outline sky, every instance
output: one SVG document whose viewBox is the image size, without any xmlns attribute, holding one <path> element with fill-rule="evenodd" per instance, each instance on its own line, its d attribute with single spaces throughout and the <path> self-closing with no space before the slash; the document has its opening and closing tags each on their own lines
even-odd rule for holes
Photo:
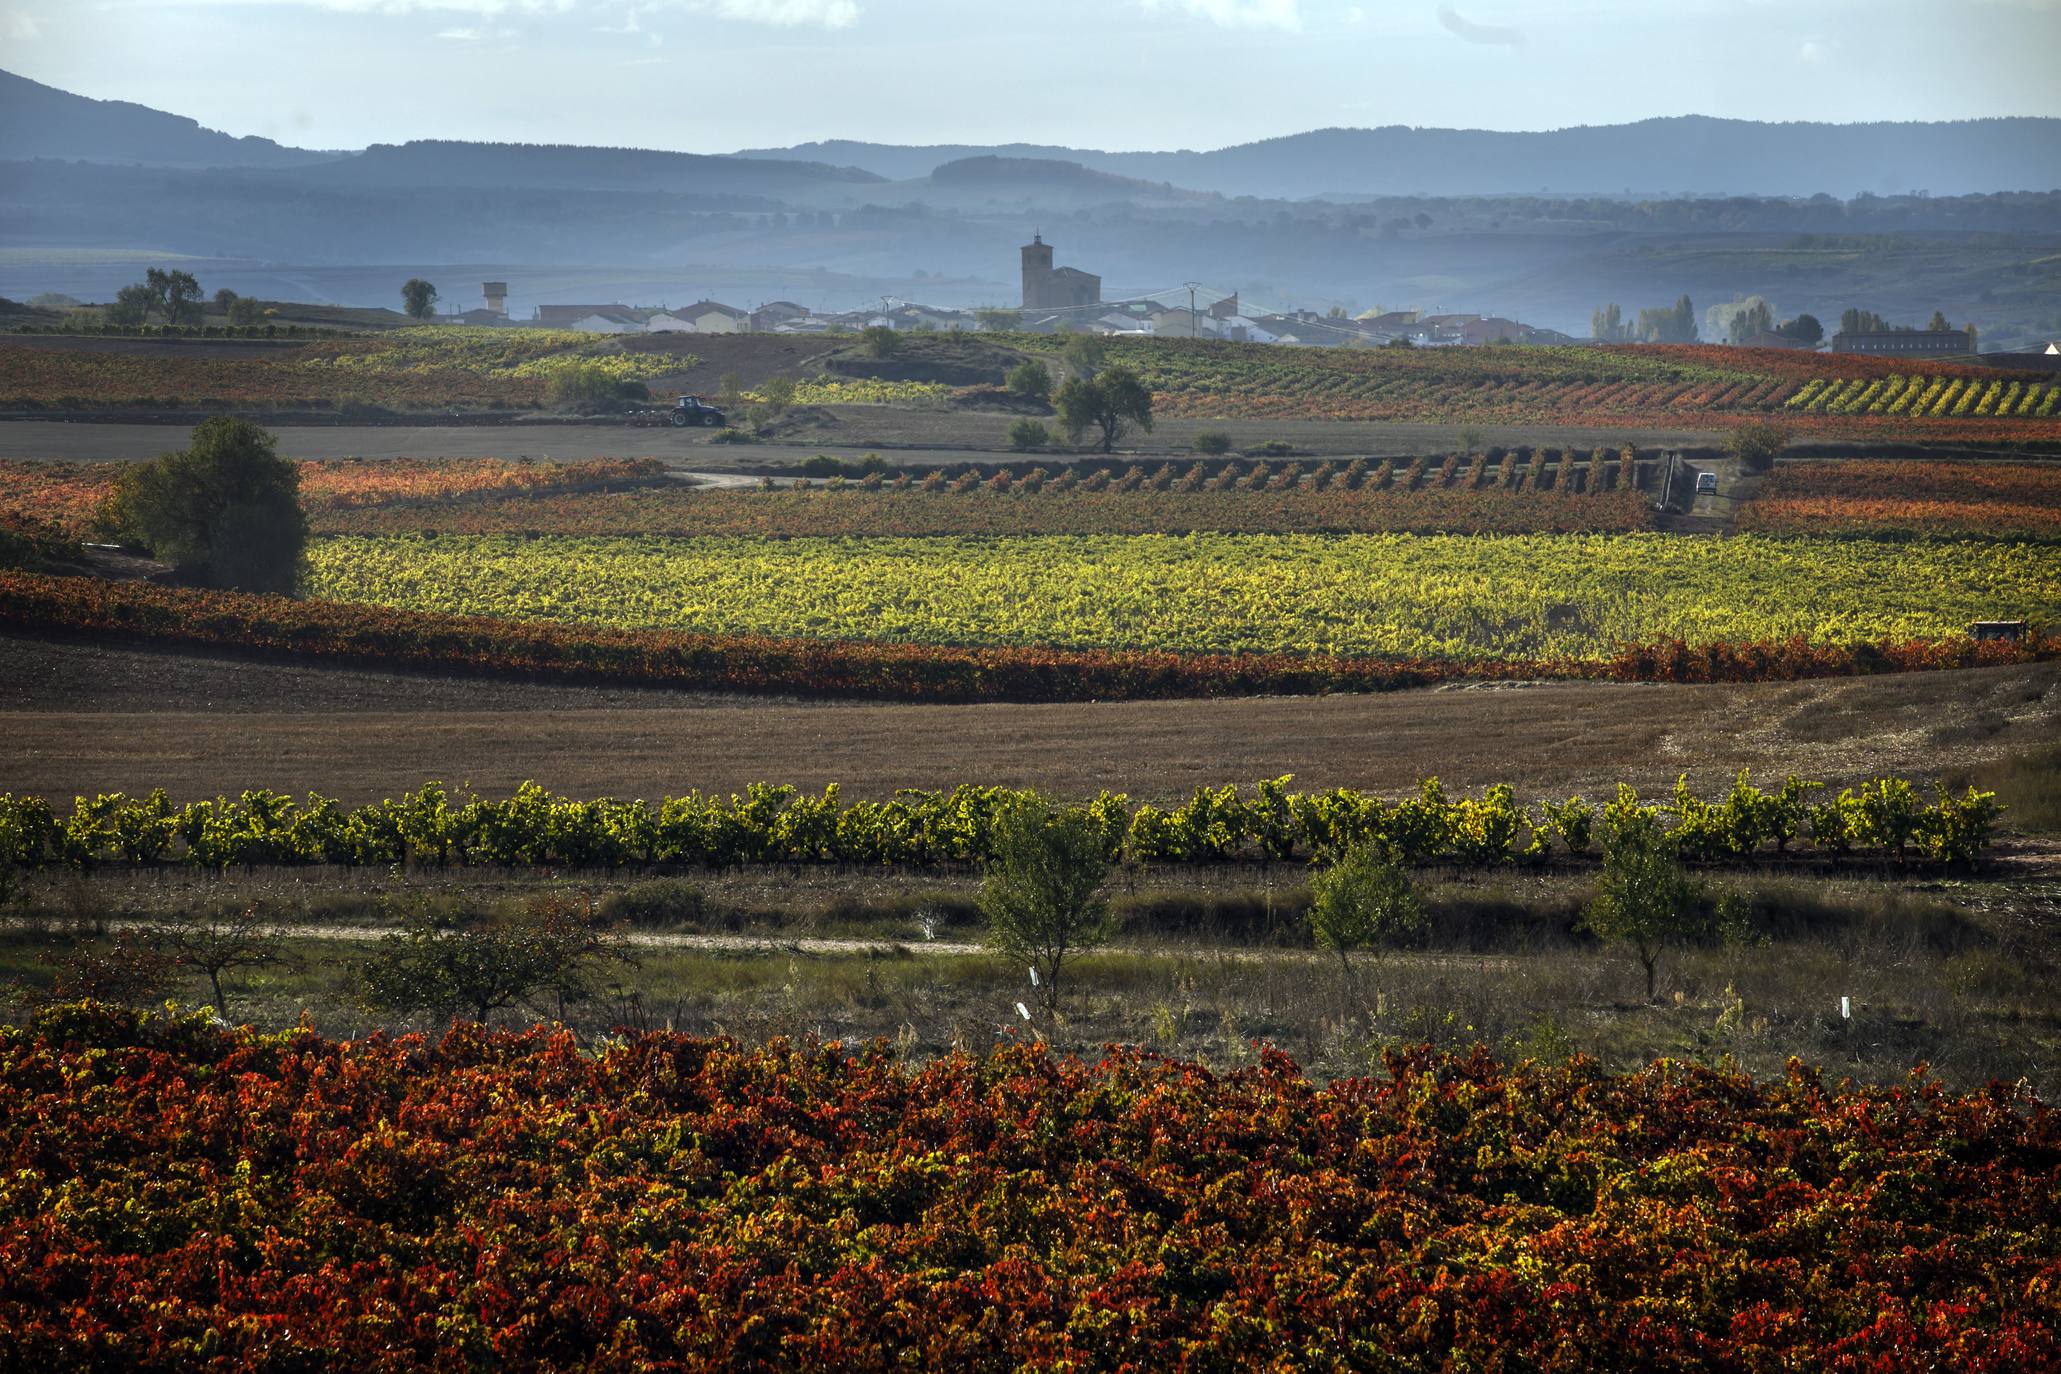
<svg viewBox="0 0 2061 1374">
<path fill-rule="evenodd" d="M 1689 113 L 1771 120 L 1930 119 L 2061 114 L 2061 0 L 1205 0 L 369 0 L 0 0 L 0 67 L 82 95 L 124 99 L 190 116 L 210 127 L 328 150 L 430 137 L 617 145 L 716 153 L 836 137 L 899 143 L 1036 142 L 1105 149 L 1210 148 L 1314 128 L 1389 124 L 1533 130 Z"/>
</svg>

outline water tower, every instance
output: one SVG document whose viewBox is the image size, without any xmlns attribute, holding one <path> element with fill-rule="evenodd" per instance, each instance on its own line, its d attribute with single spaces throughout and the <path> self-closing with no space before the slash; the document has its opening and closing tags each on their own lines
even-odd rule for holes
<svg viewBox="0 0 2061 1374">
<path fill-rule="evenodd" d="M 508 283 L 500 281 L 486 281 L 482 285 L 486 311 L 506 317 L 506 300 L 508 292 Z"/>
</svg>

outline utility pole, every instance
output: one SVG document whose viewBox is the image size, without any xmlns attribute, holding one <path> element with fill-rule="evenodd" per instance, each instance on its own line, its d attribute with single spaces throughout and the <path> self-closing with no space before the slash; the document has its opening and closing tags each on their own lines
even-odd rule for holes
<svg viewBox="0 0 2061 1374">
<path fill-rule="evenodd" d="M 1184 283 L 1190 293 L 1191 333 L 1191 339 L 1197 337 L 1197 321 L 1196 292 L 1200 284 L 1192 281 Z"/>
</svg>

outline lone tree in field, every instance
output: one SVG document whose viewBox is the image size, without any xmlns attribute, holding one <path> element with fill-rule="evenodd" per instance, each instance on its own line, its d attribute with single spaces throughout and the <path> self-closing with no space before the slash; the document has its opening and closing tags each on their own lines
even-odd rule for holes
<svg viewBox="0 0 2061 1374">
<path fill-rule="evenodd" d="M 1104 942 L 1109 927 L 1106 906 L 1097 895 L 1109 868 L 1103 828 L 1091 815 L 1077 808 L 1055 808 L 1034 794 L 1011 804 L 994 819 L 991 857 L 978 901 L 988 922 L 990 942 L 1003 954 L 1030 965 L 1038 973 L 1038 991 L 1047 1013 L 1056 1009 L 1064 962 L 1071 956 Z"/>
<path fill-rule="evenodd" d="M 901 342 L 900 337 L 892 327 L 885 325 L 872 325 L 861 331 L 861 347 L 868 357 L 880 360 L 890 359 L 899 353 Z"/>
<path fill-rule="evenodd" d="M 1789 442 L 1789 431 L 1781 424 L 1771 421 L 1749 421 L 1735 429 L 1728 438 L 1727 446 L 1746 471 L 1754 473 L 1766 472 Z"/>
<path fill-rule="evenodd" d="M 494 918 L 418 915 L 401 930 L 383 938 L 362 972 L 364 995 L 374 1006 L 402 1013 L 425 1011 L 442 1018 L 464 1015 L 483 1023 L 495 1012 L 537 995 L 555 996 L 560 1009 L 591 994 L 592 970 L 605 960 L 628 962 L 628 949 L 618 933 L 570 903 L 550 900 L 519 916 Z"/>
<path fill-rule="evenodd" d="M 432 317 L 439 294 L 437 288 L 429 281 L 419 278 L 411 278 L 402 285 L 401 291 L 405 312 L 413 319 L 426 320 Z"/>
<path fill-rule="evenodd" d="M 202 315 L 201 289 L 197 280 L 192 274 L 181 270 L 167 270 L 152 268 L 147 271 L 145 285 L 152 294 L 157 309 L 163 314 L 167 324 L 198 322 Z"/>
<path fill-rule="evenodd" d="M 1148 433 L 1153 429 L 1152 396 L 1138 374 L 1126 365 L 1111 366 L 1094 379 L 1074 378 L 1063 384 L 1053 402 L 1070 440 L 1078 443 L 1082 434 L 1091 429 L 1100 430 L 1099 449 L 1107 454 L 1134 424 Z"/>
<path fill-rule="evenodd" d="M 1644 969 L 1647 1001 L 1654 998 L 1657 962 L 1665 946 L 1704 934 L 1698 885 L 1683 872 L 1673 843 L 1656 820 L 1645 818 L 1606 829 L 1602 847 L 1602 868 L 1597 895 L 1584 915 L 1587 928 L 1608 943 L 1630 945 Z"/>
<path fill-rule="evenodd" d="M 1336 952 L 1347 977 L 1352 977 L 1351 953 L 1357 950 L 1399 946 L 1421 937 L 1429 924 L 1409 877 L 1392 850 L 1382 844 L 1363 844 L 1350 848 L 1314 880 L 1308 921 L 1319 944 Z"/>
<path fill-rule="evenodd" d="M 1008 390 L 1017 395 L 1040 402 L 1050 401 L 1053 390 L 1053 380 L 1050 372 L 1044 363 L 1036 359 L 1027 358 L 1018 364 L 1007 374 L 1006 383 Z"/>
<path fill-rule="evenodd" d="M 236 971 L 271 968 L 287 962 L 286 949 L 270 920 L 254 905 L 180 912 L 160 918 L 147 930 L 149 941 L 170 966 L 194 970 L 208 978 L 215 1009 L 226 1020 L 231 1019 L 223 978 Z"/>
<path fill-rule="evenodd" d="M 273 436 L 245 420 L 218 415 L 195 427 L 189 447 L 124 471 L 99 522 L 124 539 L 132 540 L 211 586 L 290 593 L 297 584 L 308 528 L 299 501 L 299 467 L 276 453 Z"/>
</svg>

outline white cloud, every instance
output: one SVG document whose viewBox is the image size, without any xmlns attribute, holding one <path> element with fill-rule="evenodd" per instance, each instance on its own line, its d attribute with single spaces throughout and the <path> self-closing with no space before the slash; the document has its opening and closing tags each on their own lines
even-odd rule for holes
<svg viewBox="0 0 2061 1374">
<path fill-rule="evenodd" d="M 37 38 L 41 31 L 39 22 L 29 14 L 17 12 L 10 12 L 4 15 L 4 24 L 0 24 L 0 31 L 4 31 L 7 38 L 13 41 L 29 41 Z"/>
<path fill-rule="evenodd" d="M 435 37 L 441 40 L 463 43 L 474 43 L 480 41 L 483 36 L 480 30 L 473 28 L 451 28 L 437 32 Z"/>
<path fill-rule="evenodd" d="M 1172 11 L 1203 19 L 1225 28 L 1271 28 L 1298 34 L 1302 28 L 1299 0 L 1142 0 L 1144 8 L 1150 11 Z"/>
<path fill-rule="evenodd" d="M 855 0 L 688 0 L 686 8 L 711 14 L 721 18 L 780 27 L 815 26 L 830 28 L 847 28 L 858 20 L 862 12 Z"/>
</svg>

